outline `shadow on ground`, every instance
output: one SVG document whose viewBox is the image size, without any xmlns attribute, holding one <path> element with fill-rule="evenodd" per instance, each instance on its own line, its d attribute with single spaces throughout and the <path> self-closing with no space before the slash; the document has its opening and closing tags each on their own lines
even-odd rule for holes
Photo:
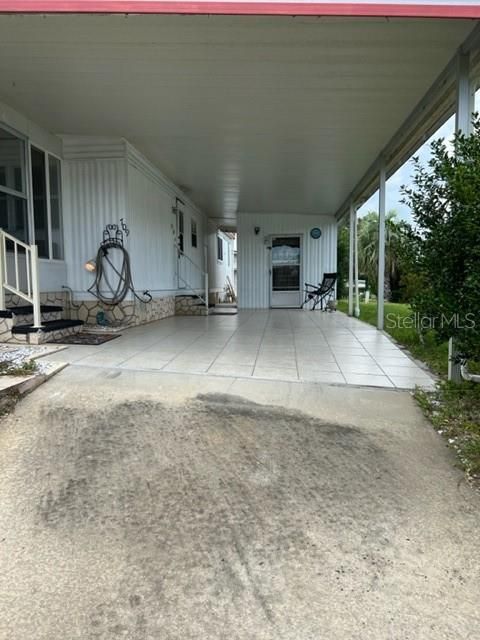
<svg viewBox="0 0 480 640">
<path fill-rule="evenodd" d="M 92 410 L 79 403 L 44 403 L 37 409 L 40 428 L 31 446 L 16 451 L 14 474 L 3 485 L 5 515 L 15 503 L 15 492 L 22 492 L 22 506 L 3 527 L 6 570 L 13 586 L 3 598 L 0 613 L 7 638 L 64 639 L 186 639 L 435 638 L 468 638 L 478 612 L 468 595 L 476 579 L 471 552 L 462 546 L 462 533 L 474 526 L 475 514 L 452 499 L 456 487 L 447 487 L 445 498 L 436 490 L 401 457 L 402 435 L 328 423 L 295 410 L 257 404 L 239 397 L 212 393 L 171 405 L 148 399 L 99 404 Z M 437 544 L 440 535 L 448 536 L 445 546 Z"/>
</svg>

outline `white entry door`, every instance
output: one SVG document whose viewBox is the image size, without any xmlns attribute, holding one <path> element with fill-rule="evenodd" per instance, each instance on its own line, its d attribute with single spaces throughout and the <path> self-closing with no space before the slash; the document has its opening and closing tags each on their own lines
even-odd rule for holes
<svg viewBox="0 0 480 640">
<path fill-rule="evenodd" d="M 271 258 L 271 290 L 270 307 L 286 307 L 297 308 L 301 306 L 301 236 L 276 236 L 272 237 Z"/>
</svg>

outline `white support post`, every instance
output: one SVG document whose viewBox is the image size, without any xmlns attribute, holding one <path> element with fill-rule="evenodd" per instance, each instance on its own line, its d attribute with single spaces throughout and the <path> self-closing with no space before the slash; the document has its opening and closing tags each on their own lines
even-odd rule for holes
<svg viewBox="0 0 480 640">
<path fill-rule="evenodd" d="M 459 53 L 458 58 L 457 70 L 456 101 L 456 114 L 455 127 L 457 132 L 461 131 L 468 135 L 472 130 L 472 117 L 474 110 L 474 93 L 470 79 L 470 54 Z"/>
<path fill-rule="evenodd" d="M 456 97 L 456 111 L 455 128 L 457 133 L 461 132 L 468 135 L 472 130 L 472 115 L 474 111 L 474 93 L 470 79 L 470 55 L 465 53 L 460 52 L 458 55 L 457 70 Z M 455 382 L 461 382 L 462 378 L 461 369 L 461 363 L 456 361 L 458 354 L 455 344 L 455 340 L 450 337 L 448 348 L 448 380 Z"/>
<path fill-rule="evenodd" d="M 204 276 L 205 298 L 205 305 L 208 312 L 209 306 L 209 285 L 208 262 L 208 249 L 206 243 L 204 246 Z"/>
<path fill-rule="evenodd" d="M 357 209 L 354 205 L 354 271 L 355 293 L 355 303 L 354 314 L 356 318 L 360 318 L 359 284 L 359 262 L 358 239 L 358 220 Z"/>
<path fill-rule="evenodd" d="M 384 292 L 385 270 L 385 224 L 386 202 L 386 172 L 384 160 L 382 158 L 379 180 L 379 213 L 378 254 L 378 272 L 377 295 L 377 329 L 383 330 L 384 326 Z"/>
<path fill-rule="evenodd" d="M 348 280 L 349 284 L 348 291 L 348 315 L 353 317 L 354 303 L 354 254 L 355 232 L 355 223 L 356 211 L 353 203 L 351 203 L 350 208 L 349 231 L 349 275 Z"/>
<path fill-rule="evenodd" d="M 4 246 L 4 242 L 3 233 L 0 229 L 1 238 L 0 236 L 0 309 L 5 311 L 5 292 L 4 288 L 5 276 L 5 270 L 4 263 L 5 259 Z"/>
<path fill-rule="evenodd" d="M 31 245 L 31 266 L 32 274 L 31 278 L 32 288 L 33 310 L 33 326 L 36 328 L 42 328 L 41 317 L 40 295 L 39 276 L 38 250 L 37 245 Z"/>
</svg>

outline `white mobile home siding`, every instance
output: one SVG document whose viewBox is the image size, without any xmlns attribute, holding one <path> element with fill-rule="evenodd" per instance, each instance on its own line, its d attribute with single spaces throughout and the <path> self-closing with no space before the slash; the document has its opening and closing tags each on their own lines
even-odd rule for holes
<svg viewBox="0 0 480 640">
<path fill-rule="evenodd" d="M 184 195 L 153 166 L 130 145 L 128 145 L 128 219 L 131 232 L 130 238 L 132 255 L 136 260 L 131 265 L 136 288 L 149 290 L 153 293 L 175 294 L 180 287 L 182 293 L 190 293 L 190 289 L 197 290 L 203 288 L 204 250 L 206 222 L 202 213 L 189 202 Z M 176 274 L 177 253 L 175 249 L 176 236 L 175 219 L 172 210 L 175 205 L 177 196 L 186 204 L 179 204 L 184 216 L 184 252 L 188 258 L 183 258 L 182 277 L 188 284 L 181 282 L 179 288 Z M 192 247 L 191 230 L 191 219 L 197 223 L 197 247 Z"/>
<path fill-rule="evenodd" d="M 289 234 L 302 236 L 302 282 L 319 283 L 322 279 L 324 272 L 336 272 L 337 258 L 337 225 L 333 216 L 323 216 L 292 214 L 261 214 L 239 213 L 238 219 L 238 303 L 240 308 L 268 308 L 270 304 L 270 252 L 267 248 L 270 236 L 275 235 Z M 322 237 L 317 240 L 310 238 L 310 230 L 314 227 L 319 227 L 322 231 Z M 261 227 L 257 236 L 254 230 L 256 226 Z"/>
<path fill-rule="evenodd" d="M 121 148 L 105 141 L 101 145 L 97 142 L 96 147 L 90 151 L 98 157 L 89 157 L 86 149 L 72 141 L 65 142 L 64 180 L 64 219 L 65 257 L 68 273 L 68 284 L 73 290 L 77 299 L 90 298 L 87 292 L 93 281 L 93 276 L 84 269 L 85 262 L 95 257 L 102 238 L 103 230 L 108 223 L 118 223 L 121 218 L 126 216 L 126 206 L 125 161 L 121 156 Z"/>
<path fill-rule="evenodd" d="M 212 229 L 209 234 L 208 248 L 209 264 L 209 291 L 220 293 L 224 292 L 228 276 L 233 286 L 234 278 L 234 239 L 228 236 L 220 230 Z M 221 237 L 223 244 L 223 261 L 218 261 L 217 237 Z"/>
<path fill-rule="evenodd" d="M 202 215 L 176 187 L 127 142 L 121 139 L 81 138 L 66 137 L 64 141 L 65 173 L 64 201 L 65 253 L 68 266 L 69 284 L 78 299 L 89 299 L 88 289 L 94 278 L 84 268 L 84 262 L 95 257 L 107 223 L 119 224 L 122 217 L 131 233 L 125 239 L 125 245 L 130 255 L 133 280 L 136 291 L 149 290 L 154 297 L 177 294 L 177 280 L 175 270 L 174 232 L 172 208 L 178 195 L 184 202 L 185 236 L 185 253 L 203 269 L 204 220 Z M 193 288 L 202 287 L 202 274 L 186 260 L 184 277 Z M 190 221 L 192 217 L 197 220 L 198 248 L 191 248 Z"/>
</svg>

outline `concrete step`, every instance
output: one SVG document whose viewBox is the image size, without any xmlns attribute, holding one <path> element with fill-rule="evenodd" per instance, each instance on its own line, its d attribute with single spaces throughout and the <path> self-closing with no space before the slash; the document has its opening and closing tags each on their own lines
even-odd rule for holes
<svg viewBox="0 0 480 640">
<path fill-rule="evenodd" d="M 33 324 L 33 305 L 21 305 L 23 306 L 9 307 L 5 310 L 0 311 L 0 318 L 7 319 L 11 319 L 13 325 L 24 325 Z M 48 322 L 49 321 L 60 320 L 62 316 L 63 307 L 55 305 L 41 305 L 41 315 L 42 321 Z"/>
<path fill-rule="evenodd" d="M 237 305 L 233 306 L 221 304 L 220 305 L 216 305 L 209 311 L 210 315 L 234 315 L 238 314 L 238 310 L 236 306 Z"/>
<path fill-rule="evenodd" d="M 55 320 L 43 322 L 42 328 L 35 328 L 32 324 L 18 325 L 14 325 L 11 330 L 12 336 L 21 340 L 24 336 L 29 344 L 40 344 L 51 339 L 59 339 L 78 332 L 82 329 L 84 322 L 80 320 Z"/>
<path fill-rule="evenodd" d="M 33 305 L 20 305 L 22 306 L 9 307 L 5 310 L 0 310 L 0 317 L 7 318 L 11 318 L 17 315 L 26 315 L 33 314 Z M 48 305 L 42 304 L 40 307 L 42 313 L 59 312 L 63 312 L 63 307 L 55 305 Z"/>
</svg>

